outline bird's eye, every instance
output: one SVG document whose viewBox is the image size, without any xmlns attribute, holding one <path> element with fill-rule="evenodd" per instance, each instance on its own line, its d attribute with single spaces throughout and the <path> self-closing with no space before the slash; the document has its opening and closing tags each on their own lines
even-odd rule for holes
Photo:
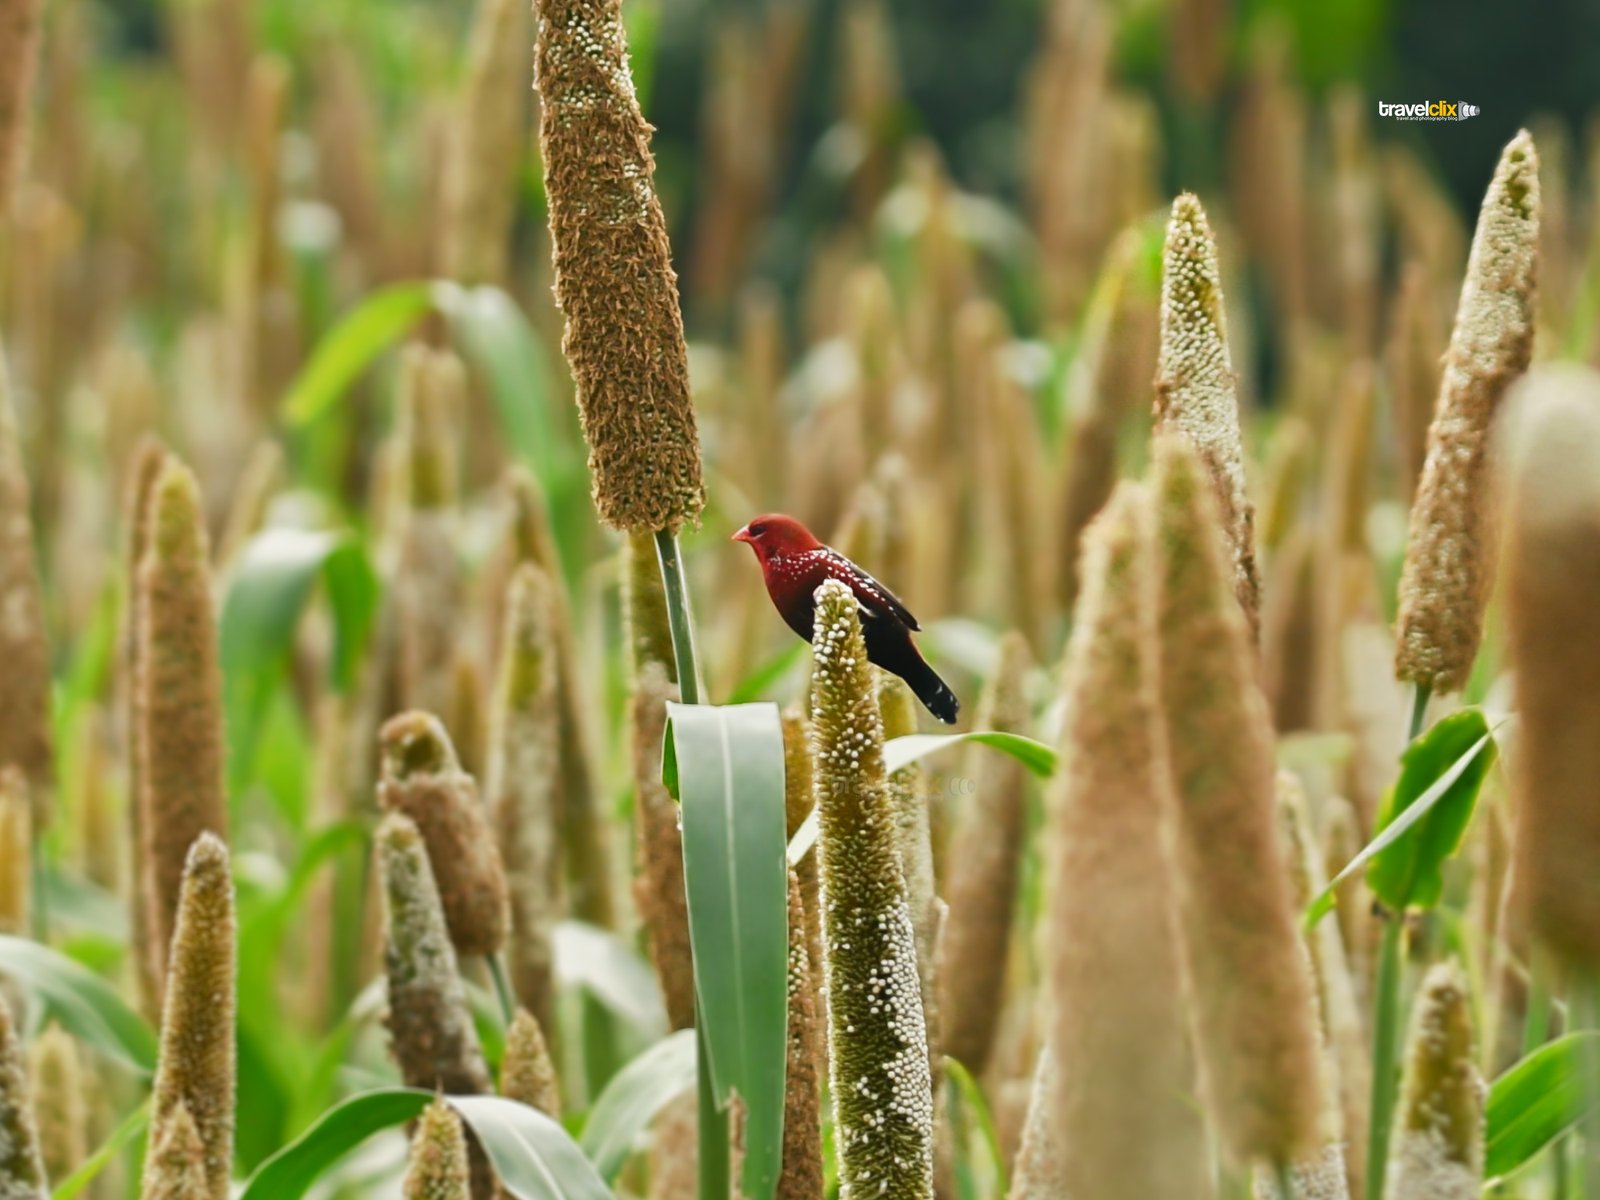
<svg viewBox="0 0 1600 1200">
<path fill-rule="evenodd" d="M 748 525 L 748 531 L 752 537 L 761 537 L 767 530 L 766 524 L 762 522 L 758 522 Z"/>
</svg>

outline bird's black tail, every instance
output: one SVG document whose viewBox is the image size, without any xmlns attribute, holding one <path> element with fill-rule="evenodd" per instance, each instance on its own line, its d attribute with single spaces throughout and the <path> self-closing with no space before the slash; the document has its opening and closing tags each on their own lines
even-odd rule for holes
<svg viewBox="0 0 1600 1200">
<path fill-rule="evenodd" d="M 947 724 L 955 724 L 960 707 L 959 700 L 950 688 L 925 660 L 918 656 L 915 662 L 910 664 L 902 676 L 920 701 L 932 715 Z"/>
</svg>

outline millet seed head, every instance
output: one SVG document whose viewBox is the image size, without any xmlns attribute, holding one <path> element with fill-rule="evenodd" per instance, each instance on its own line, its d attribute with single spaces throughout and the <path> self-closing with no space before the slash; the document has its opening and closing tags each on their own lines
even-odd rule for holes
<svg viewBox="0 0 1600 1200">
<path fill-rule="evenodd" d="M 403 1200 L 472 1200 L 471 1179 L 465 1134 L 459 1117 L 451 1106 L 442 1099 L 435 1099 L 423 1112 L 413 1133 L 407 1169 L 402 1186 Z"/>
<path fill-rule="evenodd" d="M 1518 819 L 1514 869 L 1518 911 L 1555 961 L 1582 974 L 1600 970 L 1600 873 L 1594 868 L 1600 851 L 1600 643 L 1591 614 L 1600 586 L 1600 375 L 1584 367 L 1542 367 L 1531 373 L 1514 398 L 1509 422 L 1504 589 L 1507 651 L 1513 667 L 1518 729 L 1512 776 Z"/>
<path fill-rule="evenodd" d="M 1204 1096 L 1228 1151 L 1240 1162 L 1301 1163 L 1322 1144 L 1324 1103 L 1312 981 L 1296 923 L 1292 888 L 1276 815 L 1272 730 L 1247 621 L 1233 597 L 1233 578 L 1214 492 L 1198 450 L 1184 437 L 1160 437 L 1155 454 L 1160 702 L 1177 812 L 1177 872 Z"/>
<path fill-rule="evenodd" d="M 505 943 L 509 921 L 508 895 L 503 864 L 473 779 L 462 770 L 448 735 L 436 716 L 415 710 L 392 717 L 381 729 L 382 771 L 377 797 L 384 810 L 404 813 L 415 822 L 425 838 L 454 945 L 463 956 L 496 954 Z"/>
<path fill-rule="evenodd" d="M 164 990 L 160 1048 L 152 1100 L 151 1145 L 160 1148 L 180 1110 L 192 1119 L 202 1148 L 206 1189 L 203 1195 L 211 1200 L 228 1199 L 233 1157 L 235 1106 L 235 1033 L 237 930 L 229 855 L 225 843 L 213 833 L 203 833 L 194 840 L 186 859 Z"/>
<path fill-rule="evenodd" d="M 1253 632 L 1258 623 L 1260 588 L 1254 550 L 1254 513 L 1248 492 L 1235 375 L 1230 356 L 1216 243 L 1203 209 L 1195 195 L 1184 193 L 1173 200 L 1164 253 L 1155 415 L 1159 429 L 1180 431 L 1195 445 L 1216 492 L 1219 515 L 1227 538 L 1232 562 L 1232 586 Z"/>
<path fill-rule="evenodd" d="M 49 1192 L 34 1121 L 21 1047 L 7 999 L 0 994 L 0 1196 L 8 1200 L 48 1200 Z"/>
<path fill-rule="evenodd" d="M 1523 130 L 1505 147 L 1481 208 L 1439 390 L 1422 473 L 1412 505 L 1397 627 L 1396 676 L 1444 693 L 1465 685 L 1481 640 L 1483 618 L 1493 574 L 1492 492 L 1488 463 L 1491 423 L 1509 387 L 1526 369 L 1531 358 L 1536 317 L 1540 198 L 1537 154 L 1531 137 Z"/>
<path fill-rule="evenodd" d="M 704 501 L 698 439 L 690 394 L 686 346 L 664 217 L 654 188 L 648 126 L 639 109 L 629 68 L 620 0 L 539 0 L 536 77 L 541 99 L 541 142 L 554 252 L 556 298 L 567 322 L 563 348 L 574 376 L 590 458 L 594 498 L 603 522 L 623 530 L 673 530 L 698 520 Z"/>
</svg>

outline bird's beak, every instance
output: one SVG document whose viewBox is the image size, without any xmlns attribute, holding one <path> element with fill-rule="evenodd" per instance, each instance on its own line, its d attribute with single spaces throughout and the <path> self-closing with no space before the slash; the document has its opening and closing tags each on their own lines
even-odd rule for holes
<svg viewBox="0 0 1600 1200">
<path fill-rule="evenodd" d="M 754 540 L 749 531 L 748 526 L 745 526 L 732 535 L 731 540 L 738 542 L 753 543 Z"/>
</svg>

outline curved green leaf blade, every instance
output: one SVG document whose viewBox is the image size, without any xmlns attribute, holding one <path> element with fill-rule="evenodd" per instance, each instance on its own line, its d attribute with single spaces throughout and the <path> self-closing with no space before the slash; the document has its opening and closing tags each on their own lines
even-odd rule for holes
<svg viewBox="0 0 1600 1200">
<path fill-rule="evenodd" d="M 1436 879 L 1443 862 L 1458 846 L 1483 779 L 1495 755 L 1492 733 L 1485 723 L 1477 727 L 1481 734 L 1452 759 L 1442 759 L 1436 747 L 1423 758 L 1432 774 L 1426 776 L 1420 768 L 1408 781 L 1404 773 L 1384 802 L 1377 836 L 1350 861 L 1306 908 L 1302 923 L 1310 929 L 1333 909 L 1338 886 L 1362 869 L 1377 866 L 1383 855 L 1395 855 L 1394 861 L 1385 863 L 1380 876 L 1387 892 L 1378 897 L 1396 909 L 1408 903 L 1424 903 L 1416 892 L 1407 900 L 1398 890 L 1423 877 L 1426 866 Z M 1409 748 L 1407 754 L 1432 738 L 1441 725 L 1472 712 L 1482 721 L 1481 711 L 1469 710 L 1445 718 Z M 1424 824 L 1436 807 L 1448 798 L 1451 808 L 1431 830 Z M 1419 847 L 1407 835 L 1420 824 L 1427 831 Z M 1462 726 L 1449 730 L 1445 736 L 1458 746 Z M 1412 798 L 1397 803 L 1403 783 Z"/>
<path fill-rule="evenodd" d="M 989 1155 L 995 1178 L 992 1194 L 999 1196 L 1008 1195 L 1006 1162 L 990 1108 L 979 1084 L 958 1060 L 945 1056 L 944 1061 L 947 1081 L 961 1105 L 974 1120 Z M 957 1154 L 964 1159 L 970 1152 L 970 1145 L 962 1144 L 955 1148 Z"/>
<path fill-rule="evenodd" d="M 581 921 L 565 920 L 558 922 L 553 931 L 554 955 L 558 980 L 563 987 L 583 987 L 617 1017 L 633 1027 L 646 1042 L 664 1037 L 670 1028 L 659 984 L 652 968 L 627 941 L 614 932 Z"/>
<path fill-rule="evenodd" d="M 710 1071 L 718 1106 L 726 1107 L 736 1091 L 745 1105 L 744 1193 L 756 1200 L 772 1197 L 780 1170 L 787 1027 L 787 880 L 782 729 L 775 704 L 724 706 L 670 704 L 664 771 L 681 802 L 686 884 L 697 996 L 707 1042 Z"/>
<path fill-rule="evenodd" d="M 352 310 L 320 340 L 306 365 L 291 385 L 282 406 L 287 424 L 299 428 L 315 422 L 335 405 L 346 390 L 368 366 L 428 312 L 433 302 L 433 286 L 425 281 L 395 284 L 372 293 Z"/>
<path fill-rule="evenodd" d="M 487 1154 L 505 1191 L 521 1200 L 615 1200 L 612 1192 L 576 1143 L 560 1124 L 529 1106 L 494 1096 L 451 1096 L 446 1098 L 472 1129 Z"/>
<path fill-rule="evenodd" d="M 433 1098 L 433 1094 L 422 1089 L 386 1088 L 355 1095 L 327 1110 L 306 1132 L 263 1163 L 248 1180 L 238 1200 L 298 1200 L 328 1168 L 372 1134 L 417 1117 Z"/>
<path fill-rule="evenodd" d="M 1585 1074 L 1595 1054 L 1600 1053 L 1600 1032 L 1587 1031 L 1570 1034 L 1544 1045 L 1503 1073 L 1491 1086 L 1486 1107 L 1485 1177 L 1491 1180 L 1508 1175 L 1532 1159 L 1542 1149 L 1583 1120 L 1592 1101 L 1586 1099 Z"/>
<path fill-rule="evenodd" d="M 611 1193 L 572 1139 L 558 1123 L 526 1106 L 497 1097 L 449 1095 L 445 1098 L 477 1135 L 507 1192 L 521 1200 L 614 1200 Z M 300 1137 L 262 1164 L 247 1182 L 238 1200 L 298 1200 L 335 1163 L 372 1134 L 416 1118 L 435 1097 L 427 1090 L 398 1087 L 377 1089 L 354 1096 L 329 1109 Z"/>
<path fill-rule="evenodd" d="M 1011 755 L 1037 776 L 1047 778 L 1054 774 L 1058 759 L 1057 752 L 1046 744 L 1019 734 L 997 731 L 972 731 L 963 733 L 944 735 L 912 734 L 888 740 L 883 747 L 886 772 L 891 773 L 951 746 L 971 742 L 989 746 Z"/>
<path fill-rule="evenodd" d="M 153 1074 L 157 1056 L 157 1037 L 143 1019 L 123 1001 L 111 985 L 76 962 L 47 947 L 27 939 L 0 935 L 0 976 L 9 977 L 40 998 L 71 1033 L 90 1046 L 141 1075 Z"/>
<path fill-rule="evenodd" d="M 1407 834 L 1376 855 L 1368 867 L 1368 881 L 1378 899 L 1397 912 L 1407 906 L 1432 907 L 1442 895 L 1441 865 L 1459 846 L 1472 813 L 1481 784 L 1493 762 L 1496 750 L 1486 716 L 1478 709 L 1466 709 L 1445 717 L 1409 746 L 1402 755 L 1400 775 L 1381 806 L 1375 826 L 1380 834 L 1411 808 L 1447 774 L 1455 774 Z"/>
<path fill-rule="evenodd" d="M 301 616 L 317 581 L 326 579 L 335 620 L 334 682 L 354 674 L 354 659 L 371 624 L 376 603 L 376 579 L 359 545 L 346 533 L 277 528 L 260 532 L 244 548 L 228 587 L 220 619 L 219 637 L 227 731 L 230 792 L 234 794 L 252 778 L 256 748 Z"/>
<path fill-rule="evenodd" d="M 84 1192 L 101 1172 L 137 1137 L 145 1131 L 149 1123 L 150 1105 L 148 1099 L 118 1124 L 102 1145 L 68 1176 L 53 1188 L 50 1200 L 72 1200 Z"/>
<path fill-rule="evenodd" d="M 678 1031 L 647 1049 L 622 1068 L 604 1089 L 591 1110 L 579 1144 L 606 1180 L 613 1181 L 624 1165 L 637 1140 L 658 1113 L 676 1097 L 694 1087 L 696 1079 L 696 1036 L 693 1028 Z"/>
</svg>

